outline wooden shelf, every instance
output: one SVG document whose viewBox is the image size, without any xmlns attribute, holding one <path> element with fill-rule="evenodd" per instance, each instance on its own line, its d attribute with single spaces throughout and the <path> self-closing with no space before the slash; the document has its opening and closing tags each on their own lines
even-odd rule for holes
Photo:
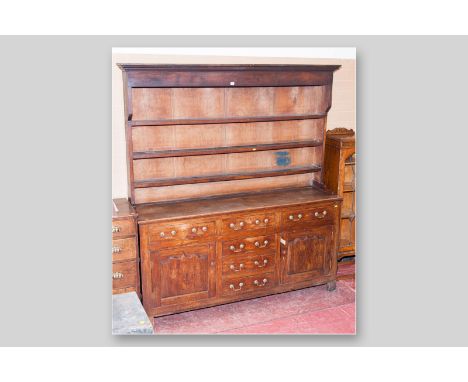
<svg viewBox="0 0 468 382">
<path fill-rule="evenodd" d="M 348 182 L 350 183 L 344 183 L 343 187 L 343 191 L 346 192 L 354 192 L 355 190 L 355 188 L 354 183 Z"/>
<path fill-rule="evenodd" d="M 321 166 L 309 166 L 305 167 L 296 167 L 284 169 L 278 169 L 263 171 L 247 172 L 235 173 L 217 174 L 201 176 L 160 179 L 152 179 L 141 181 L 136 181 L 133 183 L 135 188 L 141 188 L 154 187 L 178 185 L 224 181 L 248 179 L 256 178 L 271 177 L 301 174 L 317 172 L 321 170 Z"/>
<path fill-rule="evenodd" d="M 259 122 L 282 121 L 297 120 L 314 119 L 318 119 L 326 117 L 328 113 L 319 113 L 315 114 L 290 115 L 274 116 L 265 116 L 243 117 L 237 117 L 194 119 L 170 119 L 148 120 L 129 120 L 128 122 L 129 126 L 154 126 L 177 125 L 186 125 L 209 124 L 238 123 Z"/>
<path fill-rule="evenodd" d="M 269 144 L 246 145 L 236 146 L 230 146 L 207 148 L 180 149 L 156 151 L 136 152 L 133 153 L 133 160 L 156 158 L 177 157 L 190 156 L 209 155 L 247 152 L 264 151 L 286 149 L 290 149 L 321 146 L 323 142 L 320 140 L 310 140 L 306 141 L 281 142 Z"/>
</svg>

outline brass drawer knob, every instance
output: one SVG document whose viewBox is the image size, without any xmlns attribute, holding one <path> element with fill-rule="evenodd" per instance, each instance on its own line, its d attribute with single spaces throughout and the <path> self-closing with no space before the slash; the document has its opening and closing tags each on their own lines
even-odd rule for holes
<svg viewBox="0 0 468 382">
<path fill-rule="evenodd" d="M 265 278 L 261 281 L 263 282 L 261 283 L 257 280 L 254 281 L 254 285 L 258 286 L 262 286 L 267 285 L 265 284 L 269 281 Z"/>
<path fill-rule="evenodd" d="M 177 230 L 172 230 L 171 233 L 172 236 L 175 236 L 177 232 L 175 231 Z"/>
<path fill-rule="evenodd" d="M 241 281 L 238 285 L 239 287 L 237 290 L 234 285 L 235 284 L 231 284 L 230 283 L 229 288 L 234 291 L 238 291 L 241 290 L 244 285 L 243 281 L 242 283 Z"/>
<path fill-rule="evenodd" d="M 264 240 L 263 245 L 260 245 L 260 242 L 258 241 L 255 242 L 254 245 L 259 248 L 263 248 L 267 246 L 269 243 L 269 241 L 268 240 Z"/>
<path fill-rule="evenodd" d="M 124 276 L 124 274 L 120 272 L 114 272 L 112 276 L 113 279 L 122 279 Z"/>
<path fill-rule="evenodd" d="M 314 216 L 320 219 L 325 217 L 327 215 L 327 211 L 325 209 L 322 213 L 318 212 L 315 212 Z"/>
<path fill-rule="evenodd" d="M 230 222 L 229 227 L 234 230 L 239 230 L 243 228 L 245 224 L 242 220 L 238 225 L 240 227 L 237 227 L 235 223 L 231 223 Z"/>
<path fill-rule="evenodd" d="M 245 247 L 245 245 L 246 244 L 242 243 L 239 245 L 239 249 L 235 249 L 237 248 L 233 245 L 230 245 L 229 249 L 234 252 L 238 252 L 242 251 Z"/>
<path fill-rule="evenodd" d="M 119 226 L 112 226 L 112 232 L 115 233 L 116 233 L 121 231 L 121 227 Z"/>
<path fill-rule="evenodd" d="M 160 232 L 160 236 L 161 238 L 165 237 L 165 233 L 164 232 Z"/>
<path fill-rule="evenodd" d="M 207 232 L 208 228 L 205 226 L 203 226 L 202 229 L 203 232 Z"/>
<path fill-rule="evenodd" d="M 267 218 L 265 218 L 264 221 L 265 224 L 268 224 L 269 223 L 269 219 Z"/>
<path fill-rule="evenodd" d="M 260 224 L 260 220 L 258 218 L 256 221 L 255 219 L 255 224 L 258 225 Z"/>
<path fill-rule="evenodd" d="M 266 259 L 263 260 L 263 266 L 262 264 L 261 266 L 259 261 L 255 261 L 254 264 L 255 265 L 259 268 L 265 267 L 268 262 L 268 260 Z"/>
<path fill-rule="evenodd" d="M 121 248 L 116 246 L 117 247 L 112 247 L 112 253 L 119 253 L 121 252 Z"/>
<path fill-rule="evenodd" d="M 235 272 L 238 272 L 242 270 L 244 268 L 244 264 L 240 263 L 242 264 L 239 264 L 239 269 L 236 269 L 235 265 L 231 264 L 229 268 L 231 268 L 229 269 Z"/>
<path fill-rule="evenodd" d="M 292 215 L 289 215 L 289 220 L 294 221 L 295 221 L 299 220 L 303 218 L 303 216 L 300 212 L 297 216 L 297 219 L 295 219 L 294 215 L 290 214 Z"/>
<path fill-rule="evenodd" d="M 193 227 L 191 230 L 192 233 L 196 233 L 197 232 L 197 228 Z"/>
</svg>

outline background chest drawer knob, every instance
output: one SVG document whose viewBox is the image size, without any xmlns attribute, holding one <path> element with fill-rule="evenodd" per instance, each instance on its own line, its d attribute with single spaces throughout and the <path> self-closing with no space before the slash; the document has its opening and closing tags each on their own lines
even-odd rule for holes
<svg viewBox="0 0 468 382">
<path fill-rule="evenodd" d="M 294 218 L 294 216 L 293 215 L 289 215 L 289 220 L 293 220 Z"/>
<path fill-rule="evenodd" d="M 265 224 L 268 224 L 269 223 L 269 219 L 267 218 L 265 218 L 264 221 Z"/>
<path fill-rule="evenodd" d="M 265 267 L 268 262 L 268 260 L 266 259 L 263 260 L 263 265 L 260 265 L 259 261 L 255 261 L 254 264 L 255 265 L 259 268 Z"/>
<path fill-rule="evenodd" d="M 196 229 L 195 227 L 191 229 L 191 231 L 192 233 L 196 233 L 197 231 L 197 227 Z"/>
<path fill-rule="evenodd" d="M 121 252 L 121 248 L 117 246 L 113 247 L 112 248 L 112 253 L 119 253 Z"/>
<path fill-rule="evenodd" d="M 208 228 L 205 226 L 203 226 L 202 229 L 203 232 L 207 232 Z"/>
<path fill-rule="evenodd" d="M 298 219 L 302 219 L 303 215 L 302 214 L 298 214 Z"/>
<path fill-rule="evenodd" d="M 269 281 L 265 278 L 261 281 L 263 282 L 261 283 L 257 280 L 254 281 L 254 285 L 258 286 L 262 286 L 267 285 L 265 284 Z"/>
<path fill-rule="evenodd" d="M 255 219 L 255 224 L 258 225 L 260 224 L 260 220 L 258 218 L 256 221 Z"/>
<path fill-rule="evenodd" d="M 230 265 L 230 268 L 229 266 L 230 270 L 231 270 L 235 272 L 239 272 L 240 271 L 244 268 L 244 264 L 240 263 L 242 264 L 239 264 L 239 269 L 236 269 L 235 265 L 231 264 L 233 265 Z"/>
<path fill-rule="evenodd" d="M 119 226 L 112 226 L 112 233 L 116 233 L 121 231 L 121 227 Z"/>
<path fill-rule="evenodd" d="M 120 272 L 114 272 L 112 276 L 113 279 L 122 279 L 124 276 L 124 274 Z"/>
<path fill-rule="evenodd" d="M 175 236 L 177 232 L 174 230 L 172 230 L 171 233 L 172 236 Z"/>
<path fill-rule="evenodd" d="M 165 237 L 165 233 L 164 232 L 160 232 L 160 237 L 163 237 L 161 238 Z"/>
<path fill-rule="evenodd" d="M 315 215 L 314 213 L 315 217 L 320 218 L 318 219 L 324 218 L 324 217 L 327 213 L 327 212 L 325 209 L 322 213 L 316 212 L 315 211 Z"/>
<path fill-rule="evenodd" d="M 241 290 L 244 285 L 245 284 L 241 282 L 237 285 L 239 285 L 239 287 L 237 290 L 234 285 L 235 284 L 231 284 L 230 283 L 229 288 L 234 291 L 238 291 Z"/>
</svg>

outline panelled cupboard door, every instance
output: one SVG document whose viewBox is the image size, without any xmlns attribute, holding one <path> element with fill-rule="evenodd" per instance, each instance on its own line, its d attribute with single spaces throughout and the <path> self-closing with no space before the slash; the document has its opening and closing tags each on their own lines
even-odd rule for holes
<svg viewBox="0 0 468 382">
<path fill-rule="evenodd" d="M 333 256 L 334 250 L 334 226 L 324 226 L 322 227 L 315 227 L 310 231 L 282 233 L 280 241 L 281 249 L 281 283 L 289 283 L 306 281 L 327 276 L 333 272 L 333 266 L 334 260 Z"/>
<path fill-rule="evenodd" d="M 201 245 L 185 246 L 163 249 L 157 251 L 151 252 L 152 277 L 153 295 L 155 297 L 154 306 L 162 306 L 180 304 L 197 300 L 201 300 L 215 296 L 216 288 L 216 278 L 215 245 L 211 243 Z"/>
</svg>

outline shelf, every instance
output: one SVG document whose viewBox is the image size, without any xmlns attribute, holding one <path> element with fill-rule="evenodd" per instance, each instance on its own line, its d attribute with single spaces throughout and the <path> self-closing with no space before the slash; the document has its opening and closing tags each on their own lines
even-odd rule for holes
<svg viewBox="0 0 468 382">
<path fill-rule="evenodd" d="M 314 147 L 322 145 L 322 140 L 309 140 L 305 141 L 281 142 L 269 144 L 246 145 L 238 146 L 230 146 L 207 148 L 193 148 L 157 151 L 135 152 L 133 154 L 133 160 L 155 158 L 178 157 L 188 156 L 209 155 L 235 153 L 275 150 L 284 149 L 291 149 L 309 147 Z"/>
<path fill-rule="evenodd" d="M 309 166 L 305 167 L 296 167 L 285 169 L 279 169 L 264 171 L 247 172 L 237 173 L 218 174 L 201 176 L 160 179 L 153 179 L 141 181 L 136 181 L 133 183 L 135 188 L 141 188 L 191 184 L 212 182 L 236 180 L 251 179 L 256 178 L 271 177 L 301 174 L 317 172 L 321 170 L 321 166 Z"/>
<path fill-rule="evenodd" d="M 326 117 L 328 113 L 320 113 L 316 114 L 312 114 L 272 116 L 239 117 L 214 118 L 196 119 L 170 119 L 148 120 L 129 120 L 128 122 L 129 126 L 154 126 L 177 125 L 186 125 L 209 124 L 239 123 L 258 122 L 283 121 L 313 119 L 318 119 Z"/>
<path fill-rule="evenodd" d="M 346 183 L 344 183 L 343 190 L 345 192 L 354 192 L 355 190 L 355 188 L 354 183 L 350 182 Z"/>
</svg>

